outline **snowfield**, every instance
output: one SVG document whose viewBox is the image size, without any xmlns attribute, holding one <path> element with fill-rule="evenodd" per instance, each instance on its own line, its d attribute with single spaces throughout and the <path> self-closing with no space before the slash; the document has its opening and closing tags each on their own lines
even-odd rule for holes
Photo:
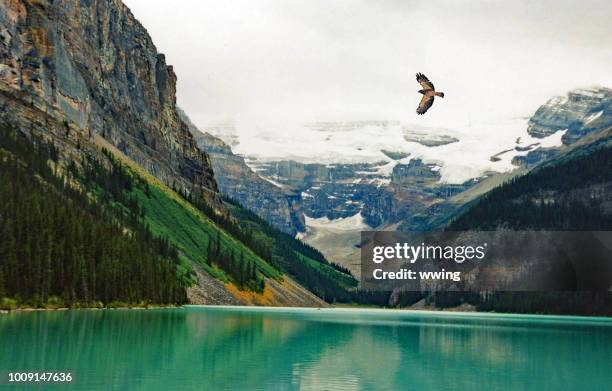
<svg viewBox="0 0 612 391">
<path fill-rule="evenodd" d="M 352 216 L 344 218 L 330 219 L 326 217 L 316 218 L 305 216 L 305 223 L 308 228 L 315 228 L 339 231 L 360 231 L 367 230 L 372 228 L 366 224 L 360 212 Z"/>
<path fill-rule="evenodd" d="M 431 128 L 398 121 L 326 122 L 319 125 L 313 124 L 269 123 L 263 124 L 237 123 L 230 134 L 217 133 L 218 138 L 231 138 L 234 144 L 234 152 L 246 157 L 249 165 L 255 168 L 258 164 L 284 160 L 292 160 L 303 163 L 339 164 L 362 163 L 376 164 L 375 170 L 371 174 L 384 184 L 397 164 L 407 164 L 413 159 L 422 159 L 424 163 L 438 165 L 442 183 L 459 184 L 471 179 L 483 176 L 487 172 L 506 172 L 514 169 L 511 158 L 526 154 L 525 147 L 534 144 L 539 144 L 531 148 L 560 146 L 563 132 L 558 132 L 544 139 L 533 138 L 526 132 L 527 122 L 524 118 L 490 123 L 470 123 L 452 130 L 445 127 Z M 401 159 L 393 159 L 386 155 L 383 150 L 410 155 Z M 443 145 L 434 145 L 442 142 L 448 142 Z M 499 159 L 490 159 L 495 154 Z"/>
</svg>

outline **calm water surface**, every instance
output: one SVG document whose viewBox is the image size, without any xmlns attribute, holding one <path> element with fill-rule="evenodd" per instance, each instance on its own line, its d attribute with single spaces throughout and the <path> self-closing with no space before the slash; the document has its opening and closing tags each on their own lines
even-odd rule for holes
<svg viewBox="0 0 612 391">
<path fill-rule="evenodd" d="M 50 312 L 16 313 L 0 315 L 0 371 L 46 370 L 69 371 L 74 374 L 73 390 L 203 390 L 214 389 L 241 390 L 261 389 L 282 390 L 304 389 L 325 390 L 510 390 L 539 389 L 562 390 L 608 390 L 612 382 L 612 318 L 593 318 L 502 315 L 487 315 L 346 309 L 316 310 L 209 307 L 193 307 L 172 309 L 136 310 L 85 310 Z M 61 385 L 50 387 L 57 390 L 71 387 Z M 45 388 L 31 385 L 26 389 Z"/>
</svg>

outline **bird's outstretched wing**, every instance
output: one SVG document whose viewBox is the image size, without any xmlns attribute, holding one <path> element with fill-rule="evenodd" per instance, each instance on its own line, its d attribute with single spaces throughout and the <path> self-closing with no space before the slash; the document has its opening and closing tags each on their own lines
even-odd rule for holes
<svg viewBox="0 0 612 391">
<path fill-rule="evenodd" d="M 423 88 L 427 90 L 428 89 L 435 90 L 433 83 L 431 83 L 427 77 L 421 73 L 417 73 L 416 75 L 416 79 Z"/>
<path fill-rule="evenodd" d="M 416 110 L 417 114 L 421 115 L 425 113 L 432 105 L 434 100 L 434 96 L 429 96 L 423 95 L 421 100 Z"/>
</svg>

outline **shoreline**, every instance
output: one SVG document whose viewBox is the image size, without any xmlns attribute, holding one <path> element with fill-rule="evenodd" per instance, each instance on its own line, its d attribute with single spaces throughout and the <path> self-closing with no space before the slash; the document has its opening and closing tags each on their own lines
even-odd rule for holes
<svg viewBox="0 0 612 391">
<path fill-rule="evenodd" d="M 391 313 L 404 312 L 404 313 L 442 315 L 450 316 L 454 315 L 459 316 L 525 316 L 543 318 L 571 318 L 598 319 L 612 321 L 612 316 L 600 315 L 594 315 L 527 313 L 486 312 L 478 311 L 472 308 L 461 308 L 461 306 L 446 309 L 442 309 L 426 307 L 415 308 L 411 307 L 399 308 L 391 308 L 371 306 L 341 305 L 332 305 L 326 308 L 316 307 L 263 306 L 233 305 L 210 305 L 185 304 L 181 305 L 161 305 L 139 306 L 95 307 L 67 307 L 49 308 L 21 307 L 10 310 L 0 309 L 0 315 L 7 315 L 11 313 L 22 313 L 44 311 L 96 310 L 149 310 L 175 308 L 179 309 L 192 307 L 199 308 L 226 309 L 260 311 L 294 311 L 298 310 L 323 311 L 327 312 L 334 311 L 352 311 L 357 310 L 367 312 Z"/>
<path fill-rule="evenodd" d="M 283 312 L 281 311 L 294 311 L 333 312 L 333 311 L 349 313 L 353 311 L 357 311 L 375 313 L 387 313 L 424 314 L 440 316 L 457 317 L 489 317 L 508 318 L 517 316 L 551 320 L 558 319 L 574 319 L 609 322 L 612 322 L 612 316 L 600 315 L 553 314 L 533 313 L 488 312 L 469 311 L 465 311 L 445 309 L 427 309 L 404 307 L 406 308 L 365 307 L 358 307 L 334 306 L 326 308 L 308 307 L 283 307 L 261 306 L 204 305 L 199 305 L 187 304 L 183 307 L 233 310 Z"/>
<path fill-rule="evenodd" d="M 20 307 L 8 310 L 6 309 L 0 309 L 0 314 L 6 314 L 22 312 L 56 311 L 83 310 L 147 310 L 151 309 L 174 308 L 180 308 L 185 305 L 160 305 L 138 306 L 125 306 L 107 307 L 65 307 L 49 308 L 27 307 Z"/>
</svg>

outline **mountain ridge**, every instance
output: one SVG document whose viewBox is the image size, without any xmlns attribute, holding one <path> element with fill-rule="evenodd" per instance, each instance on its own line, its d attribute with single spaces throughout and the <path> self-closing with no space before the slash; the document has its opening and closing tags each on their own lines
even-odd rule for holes
<svg viewBox="0 0 612 391">
<path fill-rule="evenodd" d="M 145 29 L 134 17 L 127 7 L 119 0 L 106 0 L 82 2 L 74 0 L 59 2 L 17 0 L 8 2 L 0 10 L 2 25 L 0 44 L 0 101 L 4 121 L 22 128 L 37 128 L 43 132 L 52 131 L 58 139 L 67 138 L 77 139 L 72 133 L 78 133 L 87 140 L 95 134 L 99 134 L 148 171 L 169 185 L 173 184 L 188 191 L 194 190 L 223 212 L 208 156 L 200 151 L 184 123 L 180 120 L 176 107 L 176 76 L 171 66 L 166 64 L 164 55 L 159 53 Z M 56 121 L 50 124 L 45 116 L 52 118 Z"/>
<path fill-rule="evenodd" d="M 209 155 L 214 172 L 221 193 L 237 201 L 243 206 L 251 210 L 280 230 L 294 236 L 305 229 L 304 222 L 304 216 L 300 208 L 299 197 L 291 191 L 282 188 L 261 176 L 247 165 L 244 158 L 233 153 L 232 148 L 221 139 L 207 132 L 200 131 L 183 110 L 179 109 L 179 114 L 188 127 L 200 149 Z"/>
<path fill-rule="evenodd" d="M 262 258 L 268 248 L 249 233 L 242 232 L 221 198 L 208 155 L 199 149 L 187 125 L 181 120 L 176 105 L 176 76 L 163 55 L 158 53 L 148 33 L 119 0 L 68 1 L 62 2 L 17 0 L 3 3 L 0 13 L 0 122 L 19 136 L 25 135 L 33 143 L 49 143 L 57 152 L 57 162 L 48 163 L 68 181 L 67 191 L 76 188 L 86 192 L 91 199 L 104 201 L 105 213 L 126 213 L 147 226 L 155 236 L 178 252 L 177 276 L 200 276 L 197 295 L 192 288 L 189 298 L 211 304 L 292 305 L 325 306 L 324 302 Z M 7 224 L 0 214 L 0 228 Z"/>
</svg>

